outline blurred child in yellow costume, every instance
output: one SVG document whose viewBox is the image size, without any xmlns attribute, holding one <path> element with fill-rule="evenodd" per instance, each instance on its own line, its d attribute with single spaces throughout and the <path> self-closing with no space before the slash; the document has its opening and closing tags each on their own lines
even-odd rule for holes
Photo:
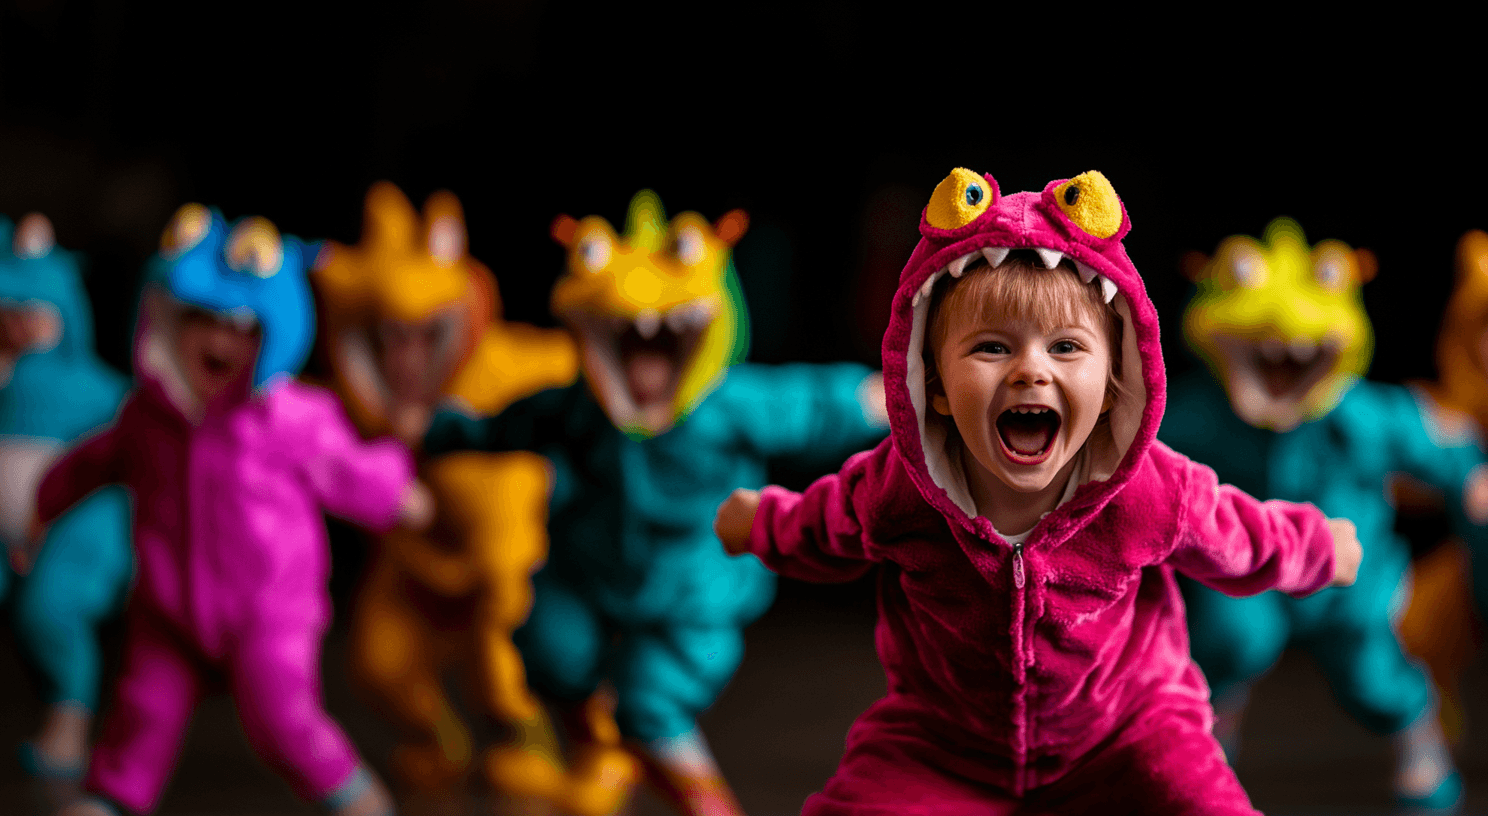
<svg viewBox="0 0 1488 816">
<path fill-rule="evenodd" d="M 1411 602 L 1400 624 L 1403 646 L 1427 665 L 1442 697 L 1442 726 L 1454 743 L 1462 741 L 1466 728 L 1459 690 L 1460 677 L 1474 650 L 1474 615 L 1472 611 L 1472 586 L 1485 587 L 1485 559 L 1477 558 L 1476 577 L 1465 544 L 1454 538 L 1428 552 L 1416 560 Z M 1421 386 L 1441 433 L 1461 438 L 1477 438 L 1480 445 L 1488 422 L 1488 234 L 1474 229 L 1460 238 L 1456 258 L 1456 282 L 1438 337 L 1436 357 L 1439 381 Z M 1403 507 L 1440 509 L 1440 497 L 1422 495 L 1418 485 L 1405 481 L 1396 485 L 1395 498 Z M 1477 500 L 1488 503 L 1488 495 Z"/>
<path fill-rule="evenodd" d="M 532 600 L 531 576 L 547 556 L 547 465 L 533 453 L 448 455 L 422 465 L 439 507 L 435 529 L 422 535 L 399 530 L 379 539 L 352 614 L 353 675 L 403 731 L 393 759 L 394 776 L 411 794 L 434 803 L 460 801 L 474 752 L 471 734 L 441 683 L 446 670 L 462 670 L 484 714 L 511 729 L 512 743 L 489 748 L 483 768 L 537 750 L 549 734 L 544 712 L 528 689 L 522 661 L 510 637 L 528 616 Z M 322 348 L 335 387 L 361 431 L 369 436 L 391 433 L 416 446 L 436 405 L 453 401 L 479 416 L 499 412 L 516 399 L 575 380 L 578 365 L 576 348 L 566 332 L 504 322 L 491 271 L 467 254 L 467 236 L 460 204 L 448 191 L 432 195 L 420 216 L 397 187 L 382 181 L 367 193 L 362 240 L 355 248 L 330 243 L 318 260 L 314 278 L 323 312 Z M 509 774 L 501 794 L 543 800 L 576 813 L 607 813 L 619 806 L 634 770 L 605 711 L 597 710 L 597 729 L 615 748 L 589 760 L 570 778 L 552 762 L 541 763 L 549 773 L 523 775 L 527 790 L 511 790 Z"/>
</svg>

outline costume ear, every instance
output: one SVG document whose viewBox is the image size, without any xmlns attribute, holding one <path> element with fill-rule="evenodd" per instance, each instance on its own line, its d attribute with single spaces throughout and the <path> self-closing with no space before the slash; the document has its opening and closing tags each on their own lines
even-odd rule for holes
<svg viewBox="0 0 1488 816">
<path fill-rule="evenodd" d="M 577 220 L 565 214 L 560 214 L 551 224 L 550 233 L 556 242 L 567 248 L 571 247 L 578 223 Z"/>
<path fill-rule="evenodd" d="M 716 223 L 714 229 L 719 239 L 729 246 L 734 246 L 748 229 L 749 221 L 747 214 L 742 210 L 736 209 L 724 214 Z"/>
<path fill-rule="evenodd" d="M 417 221 L 417 214 L 408 199 L 396 185 L 387 181 L 379 181 L 370 188 L 365 200 L 362 242 L 364 246 L 392 247 L 403 250 L 413 245 Z"/>
<path fill-rule="evenodd" d="M 449 191 L 439 191 L 430 196 L 425 206 L 424 213 L 427 226 L 426 243 L 429 255 L 440 265 L 449 266 L 465 257 L 467 249 L 467 233 L 462 210 L 457 198 Z"/>
<path fill-rule="evenodd" d="M 13 250 L 16 257 L 24 259 L 42 257 L 49 253 L 55 245 L 55 237 L 52 223 L 42 213 L 31 213 L 24 217 L 17 226 L 14 233 Z"/>
<path fill-rule="evenodd" d="M 1197 251 L 1191 251 L 1184 254 L 1180 261 L 1180 268 L 1185 277 L 1191 281 L 1197 283 L 1204 277 L 1204 271 L 1210 260 L 1209 256 Z"/>
<path fill-rule="evenodd" d="M 1463 235 L 1459 242 L 1457 250 L 1457 283 L 1461 285 L 1472 279 L 1488 283 L 1488 233 L 1478 230 L 1471 230 Z"/>
<path fill-rule="evenodd" d="M 1370 250 L 1361 248 L 1354 251 L 1355 260 L 1360 284 L 1369 282 L 1376 276 L 1378 269 L 1378 263 L 1375 254 Z"/>
</svg>

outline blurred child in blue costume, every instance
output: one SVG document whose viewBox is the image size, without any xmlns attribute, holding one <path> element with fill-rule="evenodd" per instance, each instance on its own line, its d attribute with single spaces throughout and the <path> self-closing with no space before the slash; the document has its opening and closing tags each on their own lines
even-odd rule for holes
<svg viewBox="0 0 1488 816">
<path fill-rule="evenodd" d="M 1176 450 L 1214 467 L 1221 478 L 1258 497 L 1312 502 L 1328 515 L 1353 520 L 1365 552 L 1356 584 L 1296 600 L 1273 591 L 1249 598 L 1230 598 L 1181 579 L 1187 604 L 1193 655 L 1210 681 L 1219 720 L 1215 733 L 1232 752 L 1249 686 L 1273 665 L 1289 642 L 1307 645 L 1327 677 L 1339 702 L 1366 727 L 1391 738 L 1398 753 L 1394 789 L 1402 804 L 1438 808 L 1455 807 L 1463 790 L 1439 726 L 1431 686 L 1422 669 L 1403 654 L 1394 625 L 1408 596 L 1409 547 L 1393 533 L 1395 511 L 1385 491 L 1390 473 L 1404 470 L 1446 493 L 1460 532 L 1472 540 L 1483 532 L 1466 517 L 1485 518 L 1483 457 L 1474 439 L 1446 437 L 1407 388 L 1362 380 L 1373 350 L 1372 334 L 1359 289 L 1376 271 L 1373 255 L 1329 239 L 1310 248 L 1298 224 L 1279 218 L 1267 227 L 1263 241 L 1239 235 L 1223 241 L 1212 259 L 1192 254 L 1185 263 L 1199 290 L 1183 315 L 1184 339 L 1206 362 L 1215 379 L 1196 374 L 1173 385 L 1160 438 Z"/>
<path fill-rule="evenodd" d="M 94 349 L 92 315 L 76 255 L 55 245 L 51 223 L 41 214 L 31 214 L 13 230 L 9 221 L 0 216 L 0 407 L 0 528 L 9 546 L 23 545 L 32 526 L 36 486 L 47 466 L 66 444 L 110 422 L 129 387 L 126 378 L 101 361 Z M 48 708 L 38 737 L 21 745 L 21 761 L 31 775 L 53 779 L 80 779 L 87 759 L 86 734 L 98 704 L 101 664 L 97 627 L 122 608 L 130 577 L 129 508 L 124 492 L 116 487 L 96 494 L 50 527 L 45 554 L 26 577 L 11 587 L 17 639 L 45 685 L 42 696 Z M 8 571 L 0 568 L 0 599 L 7 595 Z"/>
<path fill-rule="evenodd" d="M 739 366 L 747 346 L 747 317 L 729 255 L 748 224 L 744 213 L 732 210 L 713 225 L 696 213 L 684 213 L 667 223 L 656 194 L 642 190 L 631 203 L 625 236 L 617 236 L 603 218 L 557 219 L 552 233 L 569 251 L 568 272 L 555 286 L 551 307 L 580 340 L 583 382 L 518 401 L 498 416 L 479 421 L 451 411 L 438 414 L 423 444 L 430 455 L 465 449 L 538 451 L 550 458 L 557 474 L 550 509 L 551 550 L 547 566 L 535 576 L 535 606 L 518 639 L 534 689 L 562 703 L 579 703 L 609 682 L 617 695 L 616 719 L 623 735 L 642 757 L 659 792 L 683 813 L 724 815 L 740 812 L 697 727 L 695 717 L 715 700 L 742 659 L 743 627 L 766 611 L 774 596 L 775 577 L 753 557 L 728 558 L 719 548 L 711 526 L 715 509 L 736 486 L 763 486 L 769 459 L 790 456 L 803 466 L 827 468 L 881 439 L 887 432 L 881 377 L 860 364 Z"/>
</svg>

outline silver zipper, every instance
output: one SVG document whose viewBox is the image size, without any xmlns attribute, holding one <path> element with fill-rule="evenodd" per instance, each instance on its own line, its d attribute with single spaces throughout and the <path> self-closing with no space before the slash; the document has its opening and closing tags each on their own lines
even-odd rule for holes
<svg viewBox="0 0 1488 816">
<path fill-rule="evenodd" d="M 1023 547 L 1023 542 L 1018 542 L 1014 544 L 1013 561 L 1013 578 L 1015 587 L 1019 589 L 1023 588 L 1025 584 L 1025 575 L 1022 555 Z"/>
</svg>

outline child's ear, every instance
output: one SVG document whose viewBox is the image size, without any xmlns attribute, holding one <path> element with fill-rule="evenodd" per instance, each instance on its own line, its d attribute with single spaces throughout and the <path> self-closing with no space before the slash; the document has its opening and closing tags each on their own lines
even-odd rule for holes
<svg viewBox="0 0 1488 816">
<path fill-rule="evenodd" d="M 945 394 L 942 382 L 936 373 L 931 372 L 926 374 L 926 393 L 929 398 L 932 409 L 943 416 L 950 416 L 951 412 L 947 398 Z"/>
</svg>

